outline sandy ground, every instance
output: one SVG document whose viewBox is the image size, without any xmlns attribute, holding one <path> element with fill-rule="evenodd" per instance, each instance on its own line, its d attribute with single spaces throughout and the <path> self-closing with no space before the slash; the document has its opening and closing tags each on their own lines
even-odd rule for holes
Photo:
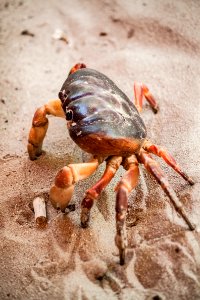
<svg viewBox="0 0 200 300">
<path fill-rule="evenodd" d="M 200 206 L 200 141 L 200 87 L 199 83 L 200 69 L 199 57 L 200 49 L 200 1 L 155 1 L 96 1 L 52 1 L 2 1 L 0 3 L 1 11 L 0 44 L 1 48 L 0 59 L 1 70 L 0 93 L 0 230 L 1 237 L 0 274 L 0 299 L 133 299 L 137 300 L 150 299 L 154 300 L 175 299 L 200 299 L 200 236 L 199 232 Z M 91 178 L 78 184 L 72 201 L 76 206 L 76 210 L 66 215 L 54 210 L 48 200 L 48 192 L 58 170 L 69 163 L 81 161 L 86 157 L 70 139 L 63 120 L 51 118 L 49 130 L 44 145 L 46 152 L 38 161 L 29 161 L 26 149 L 27 137 L 34 111 L 48 100 L 55 98 L 70 68 L 78 61 L 85 62 L 88 66 L 107 74 L 131 99 L 133 95 L 133 80 L 145 82 L 151 89 L 160 102 L 160 112 L 155 116 L 146 104 L 142 115 L 148 129 L 148 136 L 157 143 L 166 146 L 183 167 L 197 182 L 192 188 L 159 160 L 177 194 L 197 228 L 194 232 L 189 231 L 183 220 L 179 217 L 154 179 L 142 167 L 139 186 L 130 195 L 127 221 L 129 248 L 127 263 L 123 267 L 119 265 L 117 249 L 114 242 L 115 230 L 115 196 L 113 189 L 123 172 L 121 169 L 116 177 L 102 195 L 92 211 L 90 227 L 86 230 L 80 227 L 80 205 L 85 190 L 101 176 L 104 166 Z M 47 199 L 48 227 L 42 230 L 36 228 L 32 208 L 32 201 L 35 196 L 43 194 Z M 55 40 L 52 36 L 56 29 L 62 29 L 68 41 Z M 26 29 L 30 35 L 21 34 Z"/>
</svg>

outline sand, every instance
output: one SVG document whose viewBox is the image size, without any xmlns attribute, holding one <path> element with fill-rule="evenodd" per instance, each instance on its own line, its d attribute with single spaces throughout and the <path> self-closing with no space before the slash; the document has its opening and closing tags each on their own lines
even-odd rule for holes
<svg viewBox="0 0 200 300">
<path fill-rule="evenodd" d="M 199 85 L 200 67 L 199 59 L 200 47 L 200 4 L 198 0 L 194 1 L 181 0 L 153 1 L 63 1 L 6 1 L 2 0 L 0 4 L 1 10 L 1 46 L 0 61 L 1 69 L 0 92 L 0 236 L 0 299 L 133 299 L 137 300 L 192 299 L 200 299 L 200 186 L 199 182 L 200 170 L 200 103 L 200 89 Z M 76 210 L 65 215 L 54 210 L 48 200 L 48 193 L 57 172 L 65 165 L 82 161 L 87 156 L 70 140 L 64 120 L 50 118 L 50 126 L 44 144 L 45 154 L 36 161 L 30 161 L 26 149 L 28 133 L 34 111 L 50 99 L 55 99 L 70 68 L 79 61 L 106 74 L 131 98 L 133 98 L 133 80 L 146 83 L 159 101 L 161 111 L 155 116 L 145 103 L 142 115 L 148 129 L 148 136 L 155 142 L 168 148 L 180 164 L 197 182 L 192 188 L 179 176 L 158 159 L 170 182 L 193 222 L 197 223 L 197 229 L 191 232 L 169 203 L 168 199 L 152 177 L 141 167 L 139 186 L 130 194 L 127 224 L 129 246 L 126 266 L 119 266 L 118 252 L 114 242 L 115 230 L 115 195 L 113 188 L 124 171 L 120 169 L 116 177 L 103 193 L 92 211 L 90 226 L 87 230 L 80 227 L 80 204 L 86 189 L 92 185 L 101 175 L 105 166 L 103 164 L 98 172 L 86 181 L 78 183 L 71 203 L 76 205 Z M 38 195 L 44 196 L 47 202 L 48 226 L 44 229 L 38 229 L 35 224 L 31 201 Z M 62 40 L 54 39 L 60 29 L 66 37 Z"/>
</svg>

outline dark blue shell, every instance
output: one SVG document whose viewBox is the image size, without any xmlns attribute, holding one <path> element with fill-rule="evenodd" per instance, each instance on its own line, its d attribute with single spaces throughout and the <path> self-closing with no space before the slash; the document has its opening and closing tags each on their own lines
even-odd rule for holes
<svg viewBox="0 0 200 300">
<path fill-rule="evenodd" d="M 107 77 L 98 71 L 86 68 L 83 68 L 69 75 L 62 87 L 59 95 L 63 94 L 66 96 L 60 98 L 62 102 L 63 111 L 69 109 L 73 111 L 73 120 L 69 129 L 70 137 L 76 142 L 77 138 L 92 134 L 99 134 L 113 139 L 127 138 L 140 141 L 146 138 L 146 128 L 133 102 Z"/>
</svg>

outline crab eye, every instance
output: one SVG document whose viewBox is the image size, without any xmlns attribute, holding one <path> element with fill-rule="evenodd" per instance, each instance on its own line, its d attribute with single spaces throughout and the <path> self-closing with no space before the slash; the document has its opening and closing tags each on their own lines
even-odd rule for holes
<svg viewBox="0 0 200 300">
<path fill-rule="evenodd" d="M 71 110 L 67 110 L 66 113 L 66 120 L 71 121 L 73 117 L 73 111 Z"/>
</svg>

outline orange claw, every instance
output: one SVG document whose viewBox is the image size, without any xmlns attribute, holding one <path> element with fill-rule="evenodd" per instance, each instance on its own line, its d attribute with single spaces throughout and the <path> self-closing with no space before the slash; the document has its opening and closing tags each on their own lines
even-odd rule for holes
<svg viewBox="0 0 200 300">
<path fill-rule="evenodd" d="M 42 144 L 46 134 L 48 127 L 48 120 L 47 115 L 54 115 L 54 116 L 63 118 L 66 116 L 65 115 L 61 106 L 61 101 L 57 99 L 55 100 L 49 101 L 48 103 L 41 107 L 37 109 L 34 115 L 32 122 L 32 126 L 30 130 L 29 135 L 28 143 L 27 147 L 30 159 L 33 160 L 37 158 L 42 152 Z"/>
<path fill-rule="evenodd" d="M 86 68 L 86 65 L 83 63 L 78 63 L 74 66 L 73 66 L 69 73 L 69 75 L 75 72 L 80 69 L 85 68 Z"/>
<path fill-rule="evenodd" d="M 74 164 L 70 164 L 66 167 L 62 168 L 58 173 L 55 179 L 55 184 L 51 187 L 50 194 L 50 199 L 52 203 L 55 208 L 59 208 L 64 212 L 66 208 L 72 197 L 74 189 L 74 184 L 80 180 L 84 179 L 88 177 L 95 172 L 99 165 L 99 163 L 98 159 L 92 159 L 90 162 L 86 163 Z"/>
</svg>

